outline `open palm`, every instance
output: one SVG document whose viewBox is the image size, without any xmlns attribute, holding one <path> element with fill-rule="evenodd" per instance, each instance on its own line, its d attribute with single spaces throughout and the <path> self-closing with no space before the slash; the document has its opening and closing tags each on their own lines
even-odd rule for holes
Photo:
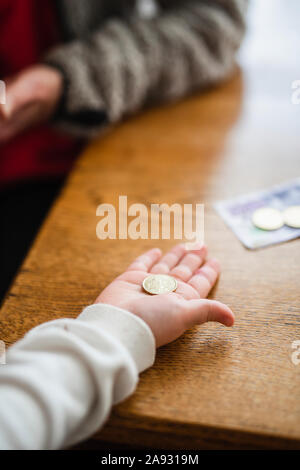
<svg viewBox="0 0 300 470">
<path fill-rule="evenodd" d="M 108 303 L 127 310 L 143 319 L 150 327 L 156 340 L 157 347 L 175 340 L 187 329 L 196 324 L 201 324 L 208 321 L 216 321 L 228 326 L 232 326 L 234 322 L 234 315 L 227 306 L 217 301 L 205 299 L 216 282 L 220 272 L 220 266 L 216 259 L 206 260 L 207 254 L 207 249 L 204 245 L 198 250 L 186 251 L 185 246 L 181 244 L 175 247 L 163 256 L 160 250 L 155 248 L 138 257 L 128 268 L 125 272 L 116 278 L 96 299 L 96 303 Z M 168 274 L 176 278 L 178 283 L 176 291 L 168 294 L 150 295 L 144 291 L 142 286 L 143 280 L 150 274 Z"/>
</svg>

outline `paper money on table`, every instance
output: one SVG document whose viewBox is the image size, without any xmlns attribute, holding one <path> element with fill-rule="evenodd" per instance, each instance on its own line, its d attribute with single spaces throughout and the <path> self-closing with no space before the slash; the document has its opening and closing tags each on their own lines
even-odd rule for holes
<svg viewBox="0 0 300 470">
<path fill-rule="evenodd" d="M 300 237 L 300 229 L 296 228 L 291 228 L 285 225 L 278 230 L 270 231 L 261 230 L 253 225 L 251 218 L 254 211 L 261 207 L 267 206 L 277 209 L 281 211 L 290 206 L 300 204 L 300 177 L 279 185 L 274 186 L 266 190 L 258 191 L 233 198 L 229 200 L 221 201 L 214 204 L 216 210 L 239 239 L 248 249 L 255 249 L 283 242 Z"/>
</svg>

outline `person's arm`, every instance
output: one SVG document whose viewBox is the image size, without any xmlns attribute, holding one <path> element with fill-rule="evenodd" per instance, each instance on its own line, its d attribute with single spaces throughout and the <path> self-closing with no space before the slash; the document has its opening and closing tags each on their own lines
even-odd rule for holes
<svg viewBox="0 0 300 470">
<path fill-rule="evenodd" d="M 152 249 L 133 262 L 126 271 L 112 282 L 97 298 L 95 304 L 89 307 L 76 319 L 61 319 L 43 324 L 32 330 L 20 341 L 11 347 L 7 354 L 7 364 L 0 366 L 0 449 L 54 449 L 69 446 L 86 438 L 99 429 L 107 418 L 112 406 L 124 399 L 134 391 L 138 380 L 138 374 L 154 363 L 155 348 L 168 343 L 179 337 L 189 327 L 209 321 L 217 321 L 227 326 L 232 326 L 234 317 L 230 309 L 219 302 L 205 299 L 219 276 L 219 263 L 215 260 L 206 260 L 206 247 L 187 253 L 183 245 L 178 245 L 163 257 L 159 249 Z M 143 291 L 142 282 L 151 273 L 168 273 L 177 279 L 177 292 L 152 296 Z"/>
<path fill-rule="evenodd" d="M 109 305 L 100 304 L 87 307 L 77 319 L 62 319 L 44 324 L 34 329 L 8 350 L 6 359 L 8 364 L 0 366 L 0 449 L 56 449 L 72 445 L 94 433 L 105 421 L 112 406 L 125 398 L 133 392 L 136 386 L 139 373 L 153 364 L 155 353 L 155 341 L 150 329 L 143 321 L 128 312 Z"/>
<path fill-rule="evenodd" d="M 75 40 L 54 49 L 44 58 L 44 62 L 28 68 L 11 78 L 7 84 L 7 103 L 0 106 L 0 145 L 26 129 L 45 121 L 54 120 L 57 126 L 78 136 L 91 137 L 111 124 L 151 103 L 162 102 L 179 98 L 196 89 L 217 83 L 228 77 L 233 72 L 235 53 L 244 35 L 247 0 L 159 0 L 160 11 L 157 17 L 150 19 L 141 19 L 135 16 L 131 21 L 121 18 L 112 18 L 85 39 Z"/>
<path fill-rule="evenodd" d="M 123 19 L 114 18 L 108 21 L 84 40 L 76 40 L 56 48 L 47 55 L 45 62 L 58 68 L 64 75 L 67 85 L 60 121 L 71 130 L 84 135 L 92 135 L 98 132 L 101 125 L 118 121 L 124 116 L 137 111 L 149 102 L 161 102 L 178 98 L 198 88 L 217 83 L 230 75 L 234 67 L 235 53 L 241 42 L 245 27 L 245 16 L 247 0 L 180 0 L 159 0 L 160 11 L 157 17 L 150 19 L 142 19 L 133 17 L 131 22 Z"/>
</svg>

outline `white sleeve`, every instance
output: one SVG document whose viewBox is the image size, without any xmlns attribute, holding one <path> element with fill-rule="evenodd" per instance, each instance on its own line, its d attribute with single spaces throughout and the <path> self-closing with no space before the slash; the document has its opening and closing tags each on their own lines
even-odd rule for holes
<svg viewBox="0 0 300 470">
<path fill-rule="evenodd" d="M 152 365 L 155 357 L 155 339 L 149 327 L 143 320 L 124 310 L 105 304 L 96 304 L 86 308 L 77 319 L 61 319 L 45 323 L 35 328 L 8 350 L 6 365 L 0 365 L 0 449 L 54 449 L 69 446 L 89 436 L 101 427 L 108 416 L 112 406 L 129 396 L 135 389 L 139 373 Z"/>
</svg>

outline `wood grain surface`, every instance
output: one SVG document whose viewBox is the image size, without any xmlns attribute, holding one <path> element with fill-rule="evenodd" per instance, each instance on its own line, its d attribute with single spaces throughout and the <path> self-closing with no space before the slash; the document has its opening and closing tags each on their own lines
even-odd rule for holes
<svg viewBox="0 0 300 470">
<path fill-rule="evenodd" d="M 128 120 L 90 144 L 80 159 L 51 211 L 9 292 L 0 314 L 0 338 L 10 345 L 38 323 L 56 318 L 77 316 L 83 307 L 93 302 L 98 293 L 138 255 L 149 247 L 158 246 L 165 250 L 174 244 L 174 240 L 99 240 L 96 236 L 96 207 L 103 202 L 118 205 L 118 195 L 128 195 L 128 203 L 205 203 L 205 239 L 212 255 L 219 258 L 223 269 L 221 277 L 211 296 L 229 305 L 236 314 L 236 324 L 231 330 L 213 323 L 191 329 L 183 337 L 159 350 L 154 367 L 143 373 L 136 394 L 114 409 L 108 424 L 91 442 L 106 441 L 140 447 L 183 448 L 300 448 L 300 367 L 291 362 L 291 342 L 300 338 L 300 240 L 293 241 L 253 252 L 244 248 L 212 208 L 214 201 L 271 186 L 299 175 L 300 165 L 300 106 L 292 105 L 290 98 L 292 81 L 300 77 L 299 71 L 287 60 L 293 53 L 292 49 L 273 65 L 267 61 L 253 62 L 247 55 L 252 43 L 245 42 L 246 52 L 241 55 L 241 68 L 232 79 L 218 88 L 201 93 L 180 103 L 151 110 Z M 277 2 L 281 7 L 284 12 L 284 2 Z"/>
</svg>

